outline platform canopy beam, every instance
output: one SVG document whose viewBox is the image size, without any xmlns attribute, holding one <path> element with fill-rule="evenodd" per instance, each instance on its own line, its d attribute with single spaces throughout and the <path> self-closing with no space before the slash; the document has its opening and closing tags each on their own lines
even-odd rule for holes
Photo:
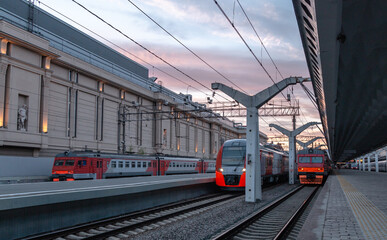
<svg viewBox="0 0 387 240">
<path fill-rule="evenodd" d="M 309 78 L 295 77 L 289 77 L 252 96 L 246 94 L 220 83 L 212 83 L 211 87 L 214 90 L 219 90 L 246 107 L 247 111 L 246 144 L 246 177 L 245 200 L 248 202 L 255 202 L 258 200 L 262 200 L 261 177 L 259 137 L 259 132 L 258 109 L 288 86 L 310 80 Z"/>
<path fill-rule="evenodd" d="M 289 184 L 294 184 L 294 172 L 295 174 L 294 167 L 296 155 L 295 142 L 295 140 L 296 136 L 302 132 L 310 126 L 320 124 L 317 122 L 310 122 L 292 131 L 290 131 L 282 127 L 275 124 L 269 124 L 270 127 L 274 127 L 275 128 L 283 134 L 289 137 Z"/>
</svg>

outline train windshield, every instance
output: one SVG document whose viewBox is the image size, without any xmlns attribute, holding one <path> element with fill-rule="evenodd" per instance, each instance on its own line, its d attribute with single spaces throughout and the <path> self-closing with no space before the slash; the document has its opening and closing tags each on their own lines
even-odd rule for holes
<svg viewBox="0 0 387 240">
<path fill-rule="evenodd" d="M 246 147 L 244 146 L 228 146 L 230 147 L 225 147 L 223 148 L 222 163 L 223 166 L 236 166 L 243 165 L 246 155 Z"/>
<path fill-rule="evenodd" d="M 312 163 L 322 163 L 323 161 L 323 157 L 312 157 Z"/>
<path fill-rule="evenodd" d="M 310 157 L 299 157 L 299 163 L 310 163 Z"/>
<path fill-rule="evenodd" d="M 63 166 L 64 162 L 64 160 L 56 160 L 54 164 L 56 166 Z"/>
</svg>

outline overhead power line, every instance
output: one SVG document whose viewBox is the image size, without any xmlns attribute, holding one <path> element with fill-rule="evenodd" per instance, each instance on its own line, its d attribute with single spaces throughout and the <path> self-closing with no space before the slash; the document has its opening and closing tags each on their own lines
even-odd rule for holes
<svg viewBox="0 0 387 240">
<path fill-rule="evenodd" d="M 116 31 L 146 51 L 169 66 L 188 78 L 211 92 L 213 91 L 213 90 L 209 88 L 202 83 L 192 77 L 178 68 L 167 61 L 138 42 L 114 26 L 92 11 L 90 10 L 86 7 L 78 2 L 74 0 L 72 0 L 72 1 L 85 10 Z M 230 101 L 230 100 L 221 95 L 219 95 L 219 96 L 228 101 Z"/>
<path fill-rule="evenodd" d="M 275 85 L 279 89 L 278 85 L 277 84 L 273 79 L 269 72 L 267 70 L 263 65 L 263 64 L 257 57 L 246 41 L 235 26 L 233 22 L 230 19 L 216 0 L 214 0 L 215 4 L 217 5 L 219 9 L 228 21 L 233 28 L 244 43 L 250 52 L 259 64 L 270 79 Z M 285 99 L 286 99 L 285 95 L 281 92 L 281 93 Z"/>
<path fill-rule="evenodd" d="M 247 94 L 247 92 L 245 91 L 228 78 L 224 75 L 221 73 L 206 61 L 198 55 L 183 43 L 168 31 L 163 27 L 156 21 L 146 13 L 143 10 L 130 0 L 127 1 L 132 4 L 135 7 L 149 19 L 154 23 L 166 33 L 181 45 L 196 57 L 205 64 L 209 67 L 219 75 L 221 76 L 230 83 L 239 89 Z"/>
<path fill-rule="evenodd" d="M 197 88 L 172 75 L 169 73 L 155 66 L 143 59 L 130 52 L 118 45 L 106 38 L 102 36 L 94 31 L 79 23 L 75 21 L 69 17 L 58 11 L 46 4 L 38 0 L 38 3 L 41 4 L 49 9 L 54 12 L 69 20 L 70 21 L 83 28 L 95 35 L 114 46 L 119 49 L 125 52 L 131 56 L 152 67 L 172 78 L 200 92 L 208 96 L 210 95 Z"/>
</svg>

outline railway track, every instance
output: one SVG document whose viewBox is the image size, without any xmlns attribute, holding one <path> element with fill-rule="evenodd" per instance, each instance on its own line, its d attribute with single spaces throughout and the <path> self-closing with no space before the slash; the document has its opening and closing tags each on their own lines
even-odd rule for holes
<svg viewBox="0 0 387 240">
<path fill-rule="evenodd" d="M 317 191 L 319 187 L 307 187 L 301 186 L 277 200 L 271 203 L 265 207 L 254 213 L 212 238 L 213 240 L 226 239 L 285 239 L 287 235 L 291 230 L 293 226 L 302 212 L 307 206 Z"/>
<path fill-rule="evenodd" d="M 202 212 L 226 203 L 237 197 L 241 196 L 241 194 L 214 194 L 214 195 L 202 197 L 174 204 L 171 204 L 122 216 L 107 219 L 64 229 L 53 232 L 32 236 L 24 239 L 37 239 L 41 240 L 45 239 L 68 240 L 78 240 L 82 239 L 86 240 L 97 239 L 105 239 L 111 237 L 114 239 L 125 238 L 159 227 Z"/>
</svg>

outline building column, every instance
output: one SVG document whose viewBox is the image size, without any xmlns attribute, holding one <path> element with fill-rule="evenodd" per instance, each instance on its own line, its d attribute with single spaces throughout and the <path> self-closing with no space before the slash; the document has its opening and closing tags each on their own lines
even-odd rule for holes
<svg viewBox="0 0 387 240">
<path fill-rule="evenodd" d="M 366 158 L 364 156 L 363 158 L 362 164 L 363 166 L 363 171 L 365 171 L 365 162 Z"/>
<path fill-rule="evenodd" d="M 375 171 L 378 172 L 379 172 L 378 159 L 379 152 L 377 151 L 376 150 L 375 159 Z"/>
<path fill-rule="evenodd" d="M 1 62 L 0 65 L 0 128 L 6 126 L 5 121 L 5 110 L 6 92 L 6 76 L 8 65 L 9 64 L 5 63 Z"/>
<path fill-rule="evenodd" d="M 370 155 L 367 156 L 368 169 L 369 173 L 371 170 L 370 159 Z"/>
<path fill-rule="evenodd" d="M 155 119 L 155 129 L 154 135 L 155 143 L 155 149 L 156 153 L 162 153 L 163 149 L 163 143 L 162 139 L 163 135 L 162 122 L 162 113 L 160 113 L 162 110 L 163 106 L 162 101 L 158 101 L 156 102 L 155 111 L 155 115 L 154 113 Z"/>
</svg>

